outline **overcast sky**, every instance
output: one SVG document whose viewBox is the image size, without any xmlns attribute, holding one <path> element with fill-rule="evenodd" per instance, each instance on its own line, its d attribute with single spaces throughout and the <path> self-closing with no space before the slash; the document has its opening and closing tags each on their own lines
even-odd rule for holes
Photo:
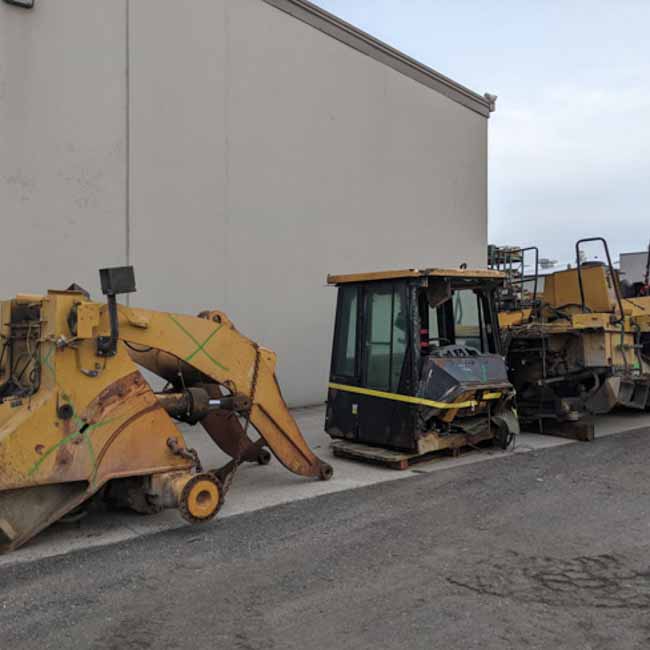
<svg viewBox="0 0 650 650">
<path fill-rule="evenodd" d="M 601 235 L 608 238 L 614 257 L 620 252 L 646 249 L 650 235 L 650 0 L 414 0 L 315 0 L 321 6 L 481 94 L 488 92 L 498 95 L 497 110 L 489 121 L 490 160 L 489 230 L 491 243 L 522 245 L 537 243 L 543 256 L 571 262 L 574 241 L 579 237 Z"/>
</svg>

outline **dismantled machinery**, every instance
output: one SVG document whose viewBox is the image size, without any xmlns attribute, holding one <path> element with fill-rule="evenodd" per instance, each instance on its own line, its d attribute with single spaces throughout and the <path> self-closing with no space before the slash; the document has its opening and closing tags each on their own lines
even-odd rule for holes
<svg viewBox="0 0 650 650">
<path fill-rule="evenodd" d="M 503 331 L 511 380 L 517 391 L 517 403 L 520 420 L 536 426 L 542 432 L 588 440 L 594 439 L 594 423 L 587 415 L 609 413 L 616 405 L 642 410 L 650 407 L 650 350 L 644 346 L 644 340 L 650 330 L 650 298 L 627 299 L 622 297 L 618 276 L 613 267 L 606 240 L 597 237 L 580 240 L 576 244 L 576 267 L 544 276 L 544 291 L 527 318 L 519 318 Z M 607 262 L 583 262 L 582 245 L 588 242 L 598 242 L 603 245 Z M 502 326 L 507 320 L 501 315 Z"/>
<path fill-rule="evenodd" d="M 505 276 L 504 284 L 497 290 L 496 302 L 500 325 L 505 328 L 514 323 L 524 321 L 530 316 L 533 306 L 537 304 L 539 276 L 539 249 L 534 246 L 524 248 L 488 246 L 488 265 L 490 269 L 503 272 Z M 532 255 L 533 259 L 532 264 L 534 271 L 531 275 L 526 273 L 527 261 Z"/>
<path fill-rule="evenodd" d="M 427 269 L 382 272 L 328 277 L 328 284 L 339 286 L 325 429 L 334 440 L 332 447 L 335 454 L 374 461 L 401 468 L 419 456 L 442 449 L 456 449 L 485 440 L 495 440 L 505 448 L 519 430 L 514 404 L 514 390 L 508 379 L 501 346 L 495 300 L 497 288 L 503 283 L 504 275 L 496 271 Z"/>
<path fill-rule="evenodd" d="M 274 372 L 275 354 L 241 335 L 222 311 L 203 312 L 197 317 L 133 308 L 116 303 L 116 295 L 136 290 L 131 266 L 99 271 L 107 304 L 94 303 L 79 287 L 37 295 L 19 295 L 0 304 L 0 552 L 16 549 L 52 523 L 79 511 L 89 500 L 101 498 L 146 514 L 177 507 L 185 519 L 193 523 L 209 520 L 218 512 L 237 466 L 243 462 L 269 462 L 269 449 L 288 470 L 303 476 L 330 479 L 333 469 L 313 454 L 283 400 Z M 234 460 L 218 470 L 204 470 L 197 453 L 189 447 L 173 419 L 193 424 L 200 422 L 209 435 Z M 166 389 L 155 394 L 137 366 L 145 368 L 168 382 Z M 247 435 L 249 423 L 262 436 L 254 443 Z"/>
</svg>

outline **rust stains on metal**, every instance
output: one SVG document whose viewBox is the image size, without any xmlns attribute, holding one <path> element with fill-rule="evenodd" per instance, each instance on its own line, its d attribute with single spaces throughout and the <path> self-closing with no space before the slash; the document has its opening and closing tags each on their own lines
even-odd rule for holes
<svg viewBox="0 0 650 650">
<path fill-rule="evenodd" d="M 64 467 L 70 464 L 74 457 L 67 445 L 62 445 L 58 450 L 56 454 L 56 463 L 57 467 Z"/>
<path fill-rule="evenodd" d="M 149 389 L 138 370 L 121 378 L 107 387 L 89 404 L 84 413 L 84 420 L 92 424 L 101 420 L 110 415 L 111 411 L 117 408 L 123 408 L 125 397 L 131 397 L 149 392 Z"/>
</svg>

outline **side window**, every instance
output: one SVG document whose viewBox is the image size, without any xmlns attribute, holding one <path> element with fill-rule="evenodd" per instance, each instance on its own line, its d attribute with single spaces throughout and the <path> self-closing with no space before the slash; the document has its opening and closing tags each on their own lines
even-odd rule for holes
<svg viewBox="0 0 650 650">
<path fill-rule="evenodd" d="M 393 292 L 391 287 L 369 289 L 367 293 L 367 315 L 366 340 L 366 383 L 368 387 L 383 390 L 390 390 L 391 335 L 392 307 Z"/>
<path fill-rule="evenodd" d="M 484 293 L 479 296 L 483 327 L 484 343 L 483 352 L 499 353 L 500 348 L 498 318 L 494 311 L 494 294 Z"/>
<path fill-rule="evenodd" d="M 365 331 L 365 384 L 370 388 L 387 391 L 397 391 L 407 345 L 407 333 L 406 329 L 407 319 L 404 302 L 399 287 L 391 286 L 370 287 L 366 294 L 366 309 L 367 319 Z"/>
<path fill-rule="evenodd" d="M 454 317 L 456 340 L 456 344 L 475 348 L 480 351 L 485 350 L 482 341 L 481 312 L 478 297 L 471 289 L 457 290 L 453 298 L 454 306 Z"/>
<path fill-rule="evenodd" d="M 441 337 L 439 325 L 439 308 L 433 308 L 428 305 L 428 337 L 429 347 L 441 347 L 450 343 L 446 338 Z"/>
<path fill-rule="evenodd" d="M 334 363 L 333 374 L 336 375 L 352 377 L 356 374 L 355 369 L 357 330 L 358 298 L 358 288 L 349 286 L 343 286 L 339 288 L 338 309 L 334 350 Z"/>
<path fill-rule="evenodd" d="M 402 294 L 396 286 L 394 294 L 392 326 L 392 347 L 390 389 L 394 392 L 398 390 L 402 368 L 406 352 L 407 342 L 407 322 L 406 307 L 403 300 Z"/>
</svg>

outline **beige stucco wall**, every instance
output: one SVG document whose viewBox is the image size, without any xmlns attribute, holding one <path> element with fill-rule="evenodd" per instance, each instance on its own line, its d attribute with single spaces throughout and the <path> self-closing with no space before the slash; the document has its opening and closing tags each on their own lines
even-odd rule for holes
<svg viewBox="0 0 650 650">
<path fill-rule="evenodd" d="M 160 0 L 139 0 L 129 4 L 130 145 L 129 150 L 130 248 L 139 288 L 133 304 L 192 312 L 211 306 L 226 310 L 241 331 L 278 352 L 280 381 L 291 404 L 313 403 L 325 397 L 335 290 L 323 287 L 326 274 L 404 266 L 482 265 L 487 242 L 487 120 L 477 114 L 258 0 L 194 0 L 189 4 Z M 21 236 L 53 272 L 24 265 L 23 256 L 10 253 L 3 266 L 21 264 L 26 276 L 0 279 L 2 293 L 36 288 L 73 277 L 92 284 L 97 266 L 122 262 L 126 254 L 125 45 L 127 3 L 104 0 L 91 3 L 105 15 L 95 35 L 96 11 L 79 11 L 83 0 L 42 3 L 30 15 L 10 16 L 25 31 L 35 21 L 50 22 L 45 39 L 34 47 L 48 63 L 30 63 L 27 85 L 42 101 L 28 100 L 28 113 L 42 111 L 44 77 L 54 69 L 65 75 L 69 97 L 60 97 L 54 83 L 51 92 L 61 108 L 33 133 L 34 115 L 19 134 L 12 135 L 8 149 L 28 158 L 41 148 L 35 174 L 50 179 L 52 163 L 69 177 L 77 158 L 61 158 L 59 150 L 71 140 L 88 176 L 104 180 L 91 205 L 77 206 L 78 182 L 58 181 L 32 189 L 33 205 L 26 211 L 17 197 L 6 194 L 16 163 L 2 157 L 1 214 L 22 214 Z M 84 229 L 65 226 L 64 247 L 54 247 L 34 231 L 44 218 L 55 232 L 72 213 Z M 61 53 L 58 67 L 51 54 L 64 42 L 87 46 L 84 58 Z M 0 88 L 21 83 L 2 58 Z M 0 47 L 6 48 L 7 10 L 0 4 Z M 6 92 L 0 91 L 0 134 L 6 124 Z M 61 123 L 76 127 L 59 134 Z"/>
<path fill-rule="evenodd" d="M 119 264 L 125 262 L 125 181 L 126 173 L 125 122 L 126 93 L 124 79 L 126 66 L 125 33 L 125 6 L 123 2 L 74 0 L 41 1 L 35 10 L 27 11 L 0 3 L 0 281 L 0 295 L 5 296 L 19 291 L 36 292 L 47 286 L 64 287 L 75 281 L 91 288 L 98 286 L 96 269 L 103 264 Z"/>
</svg>

